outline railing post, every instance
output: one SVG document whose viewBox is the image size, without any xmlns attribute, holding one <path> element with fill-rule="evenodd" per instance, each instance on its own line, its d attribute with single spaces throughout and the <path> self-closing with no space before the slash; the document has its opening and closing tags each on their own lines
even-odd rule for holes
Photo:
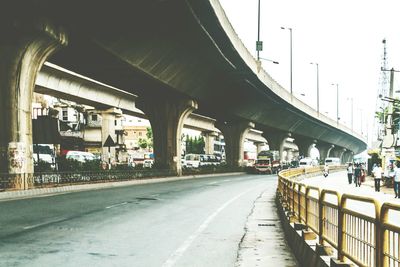
<svg viewBox="0 0 400 267">
<path fill-rule="evenodd" d="M 318 207 L 319 221 L 319 229 L 318 233 L 319 239 L 319 244 L 322 245 L 323 245 L 323 221 L 324 217 L 323 202 L 324 194 L 325 196 L 325 192 L 323 189 L 320 194 L 318 202 L 319 208 Z"/>
<path fill-rule="evenodd" d="M 345 215 L 343 210 L 344 210 L 346 202 L 346 199 L 344 198 L 342 199 L 338 199 L 338 260 L 342 261 L 344 260 L 344 256 L 343 252 L 346 246 L 346 241 L 344 237 L 344 227 L 346 222 L 345 221 Z"/>
<path fill-rule="evenodd" d="M 297 204 L 298 208 L 298 213 L 299 219 L 298 217 L 298 222 L 301 223 L 301 188 L 300 184 L 297 184 L 297 192 L 298 206 Z"/>
<path fill-rule="evenodd" d="M 293 213 L 295 213 L 294 204 L 295 204 L 294 201 L 294 183 L 292 182 L 291 190 L 292 192 L 292 198 L 291 196 L 292 204 L 292 209 Z"/>
<path fill-rule="evenodd" d="M 305 187 L 305 194 L 304 199 L 305 197 L 304 201 L 305 199 L 305 225 L 308 226 L 308 195 L 310 190 L 309 189 L 306 185 Z"/>
<path fill-rule="evenodd" d="M 385 223 L 388 219 L 388 209 L 387 209 L 384 204 L 381 208 L 380 213 L 380 219 L 378 223 L 377 221 L 377 226 L 379 222 L 379 226 L 376 230 L 377 236 L 379 230 L 379 236 L 376 237 L 377 243 L 379 240 L 379 244 L 376 244 L 376 266 L 386 267 L 389 266 L 389 258 L 384 255 L 385 251 L 388 251 L 389 247 L 388 246 L 389 233 L 385 230 L 384 225 Z"/>
</svg>

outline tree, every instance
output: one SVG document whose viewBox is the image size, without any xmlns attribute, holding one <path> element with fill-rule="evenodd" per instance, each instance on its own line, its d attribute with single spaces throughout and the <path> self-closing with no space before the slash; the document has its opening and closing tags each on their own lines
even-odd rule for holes
<svg viewBox="0 0 400 267">
<path fill-rule="evenodd" d="M 153 134 L 152 129 L 151 127 L 147 127 L 146 138 L 147 136 L 147 146 L 149 149 L 153 148 Z M 140 138 L 139 141 L 140 143 Z"/>
<path fill-rule="evenodd" d="M 143 149 L 145 149 L 149 146 L 148 141 L 149 140 L 145 139 L 139 138 L 138 143 L 139 147 Z"/>
<path fill-rule="evenodd" d="M 187 135 L 186 138 L 186 153 L 189 154 L 191 153 L 196 154 L 203 154 L 204 152 L 205 142 L 203 137 L 199 137 L 199 139 L 197 136 L 193 138 Z"/>
</svg>

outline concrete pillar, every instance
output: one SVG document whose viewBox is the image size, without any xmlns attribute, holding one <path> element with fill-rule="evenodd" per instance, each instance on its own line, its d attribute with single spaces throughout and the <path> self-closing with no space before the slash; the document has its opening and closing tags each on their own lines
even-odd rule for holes
<svg viewBox="0 0 400 267">
<path fill-rule="evenodd" d="M 283 160 L 283 156 L 284 142 L 289 136 L 290 138 L 290 133 L 282 132 L 274 132 L 266 130 L 265 129 L 262 135 L 268 142 L 268 143 L 270 150 L 279 151 L 279 155 L 281 160 Z"/>
<path fill-rule="evenodd" d="M 139 97 L 135 105 L 146 114 L 151 124 L 153 133 L 153 139 L 155 162 L 157 168 L 165 168 L 176 171 L 177 175 L 181 175 L 181 137 L 184 120 L 192 112 L 199 107 L 195 101 L 176 96 L 166 94 L 166 95 L 149 96 L 149 95 Z"/>
<path fill-rule="evenodd" d="M 315 147 L 319 150 L 320 156 L 320 162 L 324 162 L 326 158 L 330 156 L 331 152 L 331 151 L 334 147 L 334 145 L 323 143 L 317 143 Z"/>
<path fill-rule="evenodd" d="M 243 144 L 245 135 L 249 130 L 255 126 L 254 123 L 248 122 L 217 122 L 216 127 L 221 130 L 225 140 L 225 144 L 226 160 L 227 164 L 234 167 L 243 166 L 244 154 Z"/>
<path fill-rule="evenodd" d="M 1 112 L 0 121 L 0 172 L 14 174 L 33 172 L 32 143 L 32 121 L 31 117 L 33 92 L 37 74 L 46 59 L 58 49 L 67 43 L 66 35 L 64 31 L 56 27 L 47 21 L 31 20 L 22 22 L 17 20 L 7 31 L 10 34 L 3 34 L 0 40 L 0 108 Z M 17 187 L 24 189 L 28 186 L 24 180 Z"/>
<path fill-rule="evenodd" d="M 205 146 L 205 153 L 208 154 L 214 154 L 214 141 L 216 136 L 218 136 L 218 133 L 211 131 L 203 131 L 202 134 L 203 138 L 204 136 Z"/>
<path fill-rule="evenodd" d="M 339 152 L 339 156 L 338 156 L 341 162 L 341 164 L 343 164 L 347 162 L 344 157 L 344 155 L 346 151 L 346 150 L 345 148 L 341 148 L 343 149 Z"/>
<path fill-rule="evenodd" d="M 310 157 L 311 155 L 311 150 L 315 144 L 316 142 L 316 140 L 308 139 L 307 138 L 295 137 L 294 142 L 297 146 L 299 151 L 299 155 L 305 157 Z"/>
<path fill-rule="evenodd" d="M 102 146 L 103 146 L 109 136 L 110 136 L 115 144 L 117 143 L 116 126 L 115 121 L 121 117 L 122 117 L 122 112 L 120 109 L 116 108 L 111 108 L 101 112 L 102 122 L 101 134 Z M 116 162 L 117 157 L 116 156 L 116 147 L 114 146 L 110 147 L 110 152 L 109 154 L 109 149 L 106 145 L 106 147 L 102 147 L 102 160 L 105 162 L 111 162 L 112 164 Z"/>
</svg>

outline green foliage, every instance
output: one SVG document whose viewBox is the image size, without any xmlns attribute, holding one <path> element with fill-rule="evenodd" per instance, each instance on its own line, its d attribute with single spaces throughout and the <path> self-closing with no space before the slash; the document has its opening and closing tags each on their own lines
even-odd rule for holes
<svg viewBox="0 0 400 267">
<path fill-rule="evenodd" d="M 148 146 L 148 140 L 146 139 L 139 138 L 138 143 L 139 147 L 143 149 L 146 149 Z"/>
<path fill-rule="evenodd" d="M 147 139 L 147 147 L 149 148 L 153 148 L 153 134 L 152 129 L 151 127 L 147 127 L 147 131 L 146 135 Z"/>
<path fill-rule="evenodd" d="M 96 160 L 84 162 L 80 162 L 76 160 L 63 158 L 58 159 L 58 165 L 59 171 L 97 171 L 101 170 L 101 162 L 100 160 Z"/>
<path fill-rule="evenodd" d="M 205 144 L 204 138 L 202 136 L 198 138 L 196 137 L 192 138 L 187 135 L 186 138 L 186 154 L 204 154 L 204 150 Z"/>
<path fill-rule="evenodd" d="M 52 168 L 50 163 L 40 160 L 39 160 L 38 164 L 34 166 L 34 171 L 37 172 L 47 172 L 52 171 Z"/>
</svg>

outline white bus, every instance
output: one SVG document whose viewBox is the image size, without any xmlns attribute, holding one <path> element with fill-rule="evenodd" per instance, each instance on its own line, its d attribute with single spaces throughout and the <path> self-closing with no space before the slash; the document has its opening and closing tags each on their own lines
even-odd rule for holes
<svg viewBox="0 0 400 267">
<path fill-rule="evenodd" d="M 188 168 L 198 168 L 204 166 L 214 165 L 215 166 L 220 165 L 220 160 L 217 156 L 209 154 L 188 154 L 184 156 L 183 166 L 184 166 Z"/>
<path fill-rule="evenodd" d="M 325 165 L 332 166 L 336 166 L 341 165 L 341 163 L 340 158 L 334 157 L 329 157 L 325 159 Z"/>
</svg>

